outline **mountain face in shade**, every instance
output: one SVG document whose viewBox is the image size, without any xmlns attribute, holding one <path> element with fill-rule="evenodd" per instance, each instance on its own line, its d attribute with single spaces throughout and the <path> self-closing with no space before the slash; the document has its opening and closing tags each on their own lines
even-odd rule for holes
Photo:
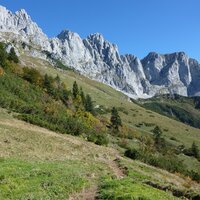
<svg viewBox="0 0 200 200">
<path fill-rule="evenodd" d="M 24 52 L 32 56 L 47 59 L 46 52 L 48 52 L 53 57 L 62 61 L 65 65 L 69 66 L 84 75 L 90 78 L 107 84 L 114 88 L 123 92 L 129 96 L 135 98 L 147 98 L 159 94 L 164 94 L 168 93 L 177 94 L 185 96 L 191 96 L 200 95 L 200 64 L 195 60 L 190 58 L 183 52 L 178 52 L 170 54 L 166 54 L 162 55 L 154 52 L 149 53 L 145 58 L 141 60 L 133 55 L 120 55 L 117 46 L 104 39 L 102 35 L 98 33 L 89 35 L 87 38 L 83 39 L 76 33 L 64 29 L 58 36 L 49 39 L 42 31 L 35 22 L 32 21 L 30 16 L 23 9 L 13 13 L 5 8 L 0 6 L 0 37 L 1 41 L 10 42 L 20 54 L 20 48 L 22 44 L 25 45 Z"/>
</svg>

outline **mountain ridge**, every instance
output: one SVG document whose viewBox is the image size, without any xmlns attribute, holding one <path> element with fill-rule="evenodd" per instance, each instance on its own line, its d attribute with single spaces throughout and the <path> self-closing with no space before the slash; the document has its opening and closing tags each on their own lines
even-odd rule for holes
<svg viewBox="0 0 200 200">
<path fill-rule="evenodd" d="M 32 49 L 31 56 L 38 57 L 48 60 L 43 51 L 49 52 L 53 58 L 61 60 L 64 64 L 73 68 L 80 73 L 90 78 L 104 83 L 120 91 L 133 98 L 148 98 L 158 94 L 164 94 L 168 93 L 177 94 L 184 96 L 196 96 L 200 95 L 200 89 L 198 85 L 200 85 L 200 64 L 194 59 L 189 58 L 184 52 L 177 52 L 169 54 L 159 54 L 155 52 L 151 52 L 141 60 L 132 54 L 120 55 L 117 45 L 111 43 L 105 39 L 101 33 L 90 34 L 87 38 L 83 39 L 76 33 L 66 30 L 61 31 L 55 38 L 49 38 L 35 22 L 33 22 L 31 18 L 24 9 L 22 9 L 14 13 L 1 6 L 0 9 L 0 35 L 1 40 L 5 40 L 5 36 L 2 34 L 8 32 L 20 35 L 20 39 L 15 37 L 14 38 L 19 41 L 15 45 L 19 50 L 22 41 L 31 46 L 36 45 L 38 48 Z M 7 41 L 14 41 L 12 36 Z M 30 49 L 26 51 L 30 54 Z"/>
</svg>

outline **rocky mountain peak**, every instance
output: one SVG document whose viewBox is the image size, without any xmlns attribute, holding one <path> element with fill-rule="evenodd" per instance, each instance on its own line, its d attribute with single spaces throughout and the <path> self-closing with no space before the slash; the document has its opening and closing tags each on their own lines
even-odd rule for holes
<svg viewBox="0 0 200 200">
<path fill-rule="evenodd" d="M 6 7 L 0 5 L 0 11 L 3 12 L 8 11 L 6 8 Z"/>
<path fill-rule="evenodd" d="M 117 45 L 115 45 L 111 43 L 104 38 L 102 34 L 98 33 L 96 33 L 88 36 L 84 41 L 85 44 L 87 48 L 89 48 L 90 51 L 93 55 L 94 53 L 94 49 L 96 53 L 94 54 L 98 53 L 101 58 L 106 63 L 110 63 L 112 65 L 110 62 L 118 60 L 117 62 L 120 62 L 120 54 L 119 54 Z"/>
<path fill-rule="evenodd" d="M 97 43 L 102 44 L 106 41 L 105 40 L 102 34 L 98 33 L 93 33 L 95 34 L 91 34 L 87 37 L 87 41 L 88 40 L 92 43 Z"/>
<path fill-rule="evenodd" d="M 8 36 L 10 37 L 14 37 L 16 41 L 17 40 L 24 41 L 22 42 L 28 43 L 32 43 L 29 45 L 35 45 L 40 46 L 42 50 L 46 50 L 50 51 L 50 47 L 49 40 L 48 38 L 38 26 L 35 22 L 33 22 L 31 18 L 24 9 L 22 9 L 14 13 L 11 13 L 13 12 L 7 10 L 6 8 L 1 6 L 0 9 L 0 31 L 3 32 L 9 32 L 15 34 L 17 34 L 17 36 L 11 35 Z M 41 53 L 37 53 L 37 55 L 41 55 Z M 10 38 L 12 42 L 13 39 L 14 38 Z"/>
<path fill-rule="evenodd" d="M 200 64 L 195 60 L 190 58 L 183 52 L 177 52 L 169 54 L 160 54 L 155 52 L 151 52 L 141 60 L 137 57 L 131 54 L 124 55 L 120 55 L 117 46 L 108 41 L 99 33 L 89 35 L 86 39 L 82 39 L 78 34 L 64 29 L 57 37 L 50 39 L 45 35 L 35 22 L 32 21 L 31 18 L 23 8 L 15 13 L 13 13 L 4 7 L 0 6 L 0 40 L 5 39 L 5 32 L 13 33 L 10 37 L 10 42 L 15 40 L 15 44 L 21 44 L 21 41 L 25 41 L 32 47 L 32 51 L 27 51 L 28 54 L 45 59 L 45 55 L 42 54 L 43 50 L 50 52 L 56 59 L 60 59 L 65 65 L 70 66 L 84 75 L 88 77 L 99 81 L 109 85 L 116 89 L 121 91 L 134 98 L 145 98 L 153 96 L 157 94 L 173 93 L 183 95 L 185 96 L 200 95 Z"/>
<path fill-rule="evenodd" d="M 104 48 L 106 42 L 102 34 L 98 33 L 93 34 L 89 35 L 86 39 L 90 44 L 98 50 L 102 49 L 103 48 Z"/>
<path fill-rule="evenodd" d="M 156 52 L 150 52 L 144 59 L 143 57 L 143 61 L 147 60 L 152 62 L 156 60 L 161 58 L 162 56 L 162 55 Z"/>
<path fill-rule="evenodd" d="M 19 31 L 23 29 L 29 25 L 33 23 L 30 17 L 24 9 L 22 9 L 18 11 L 15 13 L 13 13 L 5 8 L 6 7 L 0 6 L 0 21 L 1 29 L 4 30 L 4 29 L 8 31 L 8 30 L 11 31 L 15 32 Z"/>
<path fill-rule="evenodd" d="M 91 43 L 89 44 L 96 46 L 100 48 L 112 47 L 117 50 L 118 50 L 117 45 L 111 43 L 104 38 L 102 34 L 98 33 L 95 33 L 90 35 L 85 39 L 87 40 Z"/>
<path fill-rule="evenodd" d="M 18 17 L 23 20 L 27 20 L 25 21 L 31 20 L 31 18 L 28 14 L 24 9 L 21 9 L 15 13 L 17 17 Z"/>
<path fill-rule="evenodd" d="M 168 54 L 165 54 L 165 58 L 167 59 L 181 61 L 189 59 L 189 57 L 186 53 L 181 51 L 182 52 L 176 52 Z"/>
<path fill-rule="evenodd" d="M 61 33 L 57 35 L 57 38 L 61 40 L 62 41 L 69 40 L 75 37 L 79 37 L 80 36 L 76 33 L 70 31 L 70 30 L 64 29 L 66 30 L 61 31 Z"/>
</svg>

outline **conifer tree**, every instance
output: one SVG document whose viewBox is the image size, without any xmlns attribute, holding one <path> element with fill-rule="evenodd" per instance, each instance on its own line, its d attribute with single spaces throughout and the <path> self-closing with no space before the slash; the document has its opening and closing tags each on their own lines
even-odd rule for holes
<svg viewBox="0 0 200 200">
<path fill-rule="evenodd" d="M 55 78 L 56 83 L 59 87 L 61 83 L 61 80 L 58 74 L 57 75 Z"/>
<path fill-rule="evenodd" d="M 199 158 L 199 151 L 198 147 L 195 142 L 193 142 L 191 147 L 191 151 L 192 155 L 196 158 Z"/>
<path fill-rule="evenodd" d="M 159 126 L 157 126 L 153 129 L 153 133 L 156 146 L 157 144 L 158 146 L 161 140 L 162 131 Z"/>
<path fill-rule="evenodd" d="M 112 127 L 116 130 L 118 130 L 120 125 L 121 126 L 122 126 L 122 122 L 117 110 L 115 107 L 113 107 L 111 112 L 111 116 L 110 121 L 112 125 Z"/>
<path fill-rule="evenodd" d="M 85 95 L 81 87 L 80 89 L 80 93 L 82 104 L 85 105 L 85 101 L 86 101 Z"/>
<path fill-rule="evenodd" d="M 76 81 L 74 81 L 73 86 L 72 92 L 74 100 L 75 99 L 78 97 L 79 93 L 79 89 L 77 84 Z"/>
<path fill-rule="evenodd" d="M 52 77 L 47 75 L 46 73 L 44 77 L 44 83 L 43 81 L 44 88 L 46 88 L 48 93 L 51 95 L 54 95 L 54 91 L 55 92 L 52 84 L 53 80 L 53 78 Z"/>
<path fill-rule="evenodd" d="M 91 113 L 94 114 L 94 106 L 91 98 L 90 95 L 87 94 L 85 100 L 85 109 L 86 111 Z"/>
<path fill-rule="evenodd" d="M 51 83 L 47 74 L 45 74 L 44 79 L 44 86 L 45 88 L 49 88 L 51 84 Z"/>
</svg>

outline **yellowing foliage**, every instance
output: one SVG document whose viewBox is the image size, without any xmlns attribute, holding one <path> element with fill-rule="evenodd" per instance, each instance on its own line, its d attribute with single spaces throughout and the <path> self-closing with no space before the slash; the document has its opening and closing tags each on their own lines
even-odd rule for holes
<svg viewBox="0 0 200 200">
<path fill-rule="evenodd" d="M 91 113 L 83 111 L 80 109 L 78 109 L 75 114 L 75 117 L 80 118 L 82 119 L 85 125 L 89 128 L 95 127 L 97 130 L 98 131 L 102 130 L 103 126 L 103 125 L 100 121 L 100 120 L 94 117 Z"/>
<path fill-rule="evenodd" d="M 3 76 L 4 75 L 4 71 L 2 67 L 0 67 L 0 76 Z"/>
<path fill-rule="evenodd" d="M 9 67 L 10 67 L 11 72 L 12 72 L 18 75 L 22 75 L 23 74 L 23 70 L 22 67 L 17 64 L 13 63 L 10 63 Z"/>
<path fill-rule="evenodd" d="M 80 95 L 76 95 L 78 96 L 74 99 L 74 103 L 78 106 L 81 106 L 82 104 L 81 96 Z"/>
<path fill-rule="evenodd" d="M 57 108 L 60 108 L 59 103 L 58 101 L 54 101 L 46 103 L 46 107 L 44 108 L 44 112 L 53 115 L 51 116 L 55 116 L 61 111 Z"/>
</svg>

